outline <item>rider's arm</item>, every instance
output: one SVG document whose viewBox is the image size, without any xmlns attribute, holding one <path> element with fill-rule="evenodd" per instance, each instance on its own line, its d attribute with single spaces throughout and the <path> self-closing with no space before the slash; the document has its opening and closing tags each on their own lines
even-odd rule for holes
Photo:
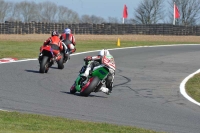
<svg viewBox="0 0 200 133">
<path fill-rule="evenodd" d="M 101 60 L 101 56 L 88 56 L 84 58 L 84 61 L 100 61 Z"/>
<path fill-rule="evenodd" d="M 43 46 L 48 45 L 50 43 L 51 39 L 52 38 L 48 38 L 43 44 Z"/>
<path fill-rule="evenodd" d="M 99 56 L 92 56 L 92 60 L 96 61 L 100 61 L 101 60 L 101 56 L 97 55 Z"/>
</svg>

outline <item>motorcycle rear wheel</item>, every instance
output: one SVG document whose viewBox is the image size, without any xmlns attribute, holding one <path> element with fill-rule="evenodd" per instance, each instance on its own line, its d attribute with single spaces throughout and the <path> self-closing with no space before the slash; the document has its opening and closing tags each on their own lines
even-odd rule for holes
<svg viewBox="0 0 200 133">
<path fill-rule="evenodd" d="M 81 90 L 80 95 L 83 96 L 87 97 L 91 94 L 90 93 L 94 91 L 98 84 L 99 84 L 100 80 L 98 77 L 93 77 L 93 79 L 89 85 L 83 90 Z M 82 86 L 82 88 L 83 88 L 83 87 Z"/>
<path fill-rule="evenodd" d="M 63 58 L 64 60 L 64 55 L 65 54 L 61 53 L 61 58 L 58 62 L 57 60 L 58 68 L 59 69 L 63 69 L 64 67 L 64 63 L 62 62 L 64 62 Z"/>
<path fill-rule="evenodd" d="M 40 67 L 39 72 L 42 73 L 47 73 L 49 68 L 48 67 L 48 58 L 49 60 L 48 56 L 43 56 L 41 63 L 40 62 Z"/>
</svg>

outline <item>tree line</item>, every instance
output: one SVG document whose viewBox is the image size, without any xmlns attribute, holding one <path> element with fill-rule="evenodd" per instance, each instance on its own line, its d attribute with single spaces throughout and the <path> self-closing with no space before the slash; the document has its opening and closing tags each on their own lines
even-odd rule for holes
<svg viewBox="0 0 200 133">
<path fill-rule="evenodd" d="M 32 21 L 38 22 L 71 23 L 92 23 L 96 24 L 105 23 L 121 23 L 121 19 L 114 17 L 103 18 L 103 17 L 92 15 L 85 15 L 79 16 L 79 14 L 65 6 L 59 6 L 55 3 L 46 1 L 46 2 L 37 3 L 28 1 L 16 2 L 16 3 L 4 1 L 5 0 L 0 0 L 0 22 L 11 21 L 33 22 Z M 135 17 L 126 19 L 125 23 L 132 24 L 156 24 L 161 23 L 172 24 L 173 20 L 173 7 L 175 2 L 179 9 L 180 14 L 180 18 L 176 20 L 178 25 L 199 25 L 198 21 L 200 16 L 200 0 L 168 0 L 166 4 L 166 0 L 141 0 L 137 8 L 135 8 L 133 13 Z M 128 6 L 131 8 L 131 5 Z"/>
</svg>

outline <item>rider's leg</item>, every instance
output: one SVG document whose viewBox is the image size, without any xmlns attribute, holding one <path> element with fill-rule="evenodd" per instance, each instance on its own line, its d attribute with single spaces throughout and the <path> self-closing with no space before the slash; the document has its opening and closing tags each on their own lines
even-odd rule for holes
<svg viewBox="0 0 200 133">
<path fill-rule="evenodd" d="M 67 46 L 69 50 L 69 54 L 71 54 L 75 52 L 76 50 L 75 46 L 72 44 L 68 44 Z"/>
<path fill-rule="evenodd" d="M 65 43 L 63 41 L 62 43 L 64 50 L 65 54 L 66 53 L 68 48 L 67 47 Z"/>
<path fill-rule="evenodd" d="M 88 77 L 91 69 L 92 69 L 93 65 L 93 62 L 92 62 L 88 64 L 85 69 L 84 73 L 82 73 L 83 78 L 84 77 Z"/>
<path fill-rule="evenodd" d="M 109 92 L 111 92 L 113 87 L 114 76 L 114 72 L 113 74 L 110 73 L 106 79 L 106 86 L 109 90 Z"/>
<path fill-rule="evenodd" d="M 82 76 L 88 77 L 88 75 L 89 75 L 92 70 L 93 72 L 93 69 L 94 67 L 99 65 L 99 62 L 94 61 L 90 61 L 86 63 L 87 65 L 87 66 L 84 73 L 83 72 Z"/>
</svg>

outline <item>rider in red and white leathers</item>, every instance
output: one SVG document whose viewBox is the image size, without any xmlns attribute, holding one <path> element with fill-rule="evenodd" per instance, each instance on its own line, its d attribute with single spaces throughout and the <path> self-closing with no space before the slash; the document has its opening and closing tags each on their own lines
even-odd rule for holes
<svg viewBox="0 0 200 133">
<path fill-rule="evenodd" d="M 93 69 L 93 68 L 102 64 L 102 57 L 105 56 L 112 56 L 109 52 L 108 50 L 104 49 L 102 50 L 101 50 L 97 56 L 88 56 L 84 58 L 85 64 L 80 71 L 80 73 L 82 73 L 83 80 L 84 78 L 85 80 L 87 76 L 88 77 L 90 73 Z M 107 94 L 111 93 L 113 86 L 115 71 L 110 71 L 108 77 L 106 79 L 106 84 L 105 82 L 106 87 L 101 87 L 101 89 L 100 90 L 105 93 Z"/>
<path fill-rule="evenodd" d="M 52 37 L 50 37 L 46 40 L 44 41 L 43 46 L 50 45 L 53 50 L 53 53 L 59 61 L 60 57 L 61 59 L 61 54 L 60 53 L 63 49 L 62 41 L 61 41 L 59 37 L 59 33 L 56 31 L 52 31 L 51 36 Z M 40 60 L 42 49 L 42 45 L 40 48 L 39 62 Z"/>
<path fill-rule="evenodd" d="M 60 39 L 65 44 L 63 44 L 65 52 L 65 57 L 67 57 L 69 53 L 70 54 L 71 54 L 75 52 L 76 51 L 75 44 L 76 46 L 75 38 L 70 29 L 68 28 L 64 29 L 64 32 L 61 34 Z"/>
</svg>

